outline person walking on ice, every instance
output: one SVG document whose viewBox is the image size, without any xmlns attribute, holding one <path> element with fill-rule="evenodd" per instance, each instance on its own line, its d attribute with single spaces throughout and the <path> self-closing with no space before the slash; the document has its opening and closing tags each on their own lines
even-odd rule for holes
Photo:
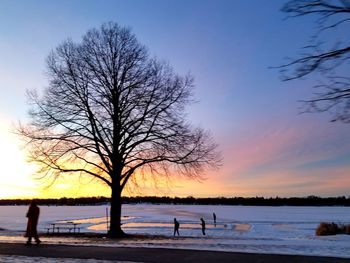
<svg viewBox="0 0 350 263">
<path fill-rule="evenodd" d="M 201 222 L 202 232 L 203 235 L 206 235 L 205 231 L 206 227 L 206 226 L 205 222 L 203 218 L 200 218 Z"/>
<path fill-rule="evenodd" d="M 179 237 L 179 229 L 180 223 L 176 220 L 178 219 L 174 218 L 174 237 L 176 234 L 176 232 Z"/>
</svg>

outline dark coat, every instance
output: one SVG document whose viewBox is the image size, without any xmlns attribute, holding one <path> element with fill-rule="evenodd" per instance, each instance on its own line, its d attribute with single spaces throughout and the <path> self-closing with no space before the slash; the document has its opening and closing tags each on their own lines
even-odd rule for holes
<svg viewBox="0 0 350 263">
<path fill-rule="evenodd" d="M 26 217 L 28 218 L 27 227 L 25 235 L 25 237 L 34 237 L 38 235 L 37 232 L 37 227 L 40 211 L 39 207 L 37 205 L 33 204 L 31 204 L 27 213 Z"/>
<path fill-rule="evenodd" d="M 174 220 L 174 226 L 175 230 L 178 230 L 180 225 L 178 221 L 176 220 Z"/>
</svg>

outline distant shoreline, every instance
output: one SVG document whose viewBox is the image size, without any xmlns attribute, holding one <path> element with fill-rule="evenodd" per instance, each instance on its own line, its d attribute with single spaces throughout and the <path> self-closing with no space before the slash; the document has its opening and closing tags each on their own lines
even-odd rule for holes
<svg viewBox="0 0 350 263">
<path fill-rule="evenodd" d="M 184 205 L 230 205 L 235 206 L 239 205 L 246 206 L 346 206 L 346 207 L 350 206 L 350 197 L 341 196 L 339 197 L 319 197 L 315 196 L 301 197 L 290 197 L 286 198 L 276 197 L 272 198 L 258 197 L 216 197 L 206 198 L 184 197 L 166 197 L 148 196 L 144 197 L 123 197 L 123 204 L 161 204 Z M 39 205 L 77 206 L 82 205 L 107 205 L 110 201 L 110 197 L 81 197 L 79 198 L 60 198 L 36 199 Z M 0 199 L 0 206 L 19 205 L 28 205 L 31 201 L 31 199 Z"/>
<path fill-rule="evenodd" d="M 63 245 L 54 245 L 44 244 L 37 246 L 28 247 L 23 244 L 15 243 L 1 243 L 0 250 L 0 255 L 28 256 L 33 257 L 62 258 L 96 259 L 105 260 L 114 260 L 140 262 L 157 263 L 190 263 L 199 262 L 203 263 L 216 262 L 226 263 L 239 262 L 243 262 L 278 263 L 282 262 L 287 263 L 341 263 L 350 262 L 350 259 L 344 258 L 294 255 L 262 254 L 231 252 L 208 251 L 202 250 L 170 249 L 164 248 L 144 248 L 114 247 Z"/>
</svg>

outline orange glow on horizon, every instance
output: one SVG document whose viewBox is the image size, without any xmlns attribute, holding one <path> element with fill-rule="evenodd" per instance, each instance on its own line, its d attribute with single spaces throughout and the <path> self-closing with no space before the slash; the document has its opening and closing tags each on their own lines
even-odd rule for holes
<svg viewBox="0 0 350 263">
<path fill-rule="evenodd" d="M 178 176 L 173 176 L 170 181 L 160 177 L 156 180 L 144 180 L 140 177 L 137 181 L 138 187 L 131 183 L 123 190 L 123 196 L 131 196 L 208 197 L 261 196 L 270 197 L 279 196 L 283 197 L 315 195 L 326 196 L 337 196 L 341 193 L 347 193 L 350 182 L 349 174 L 350 168 L 347 164 L 300 170 L 294 168 L 301 164 L 306 164 L 332 156 L 332 152 L 323 151 L 320 156 L 308 151 L 302 158 L 297 155 L 292 155 L 293 158 L 282 158 L 289 150 L 296 151 L 298 144 L 304 144 L 303 134 L 296 130 L 285 130 L 267 136 L 263 135 L 254 139 L 228 144 L 225 154 L 228 158 L 225 165 L 218 171 L 210 171 L 203 177 L 208 178 L 201 181 L 188 179 Z M 47 188 L 49 180 L 35 180 L 35 166 L 25 161 L 24 151 L 20 148 L 21 142 L 15 135 L 10 132 L 10 122 L 0 116 L 0 143 L 3 149 L 0 153 L 0 161 L 2 169 L 0 176 L 0 199 L 13 198 L 50 198 L 100 196 L 110 196 L 110 189 L 96 179 L 69 175 L 65 175 L 58 179 L 51 187 Z"/>
</svg>

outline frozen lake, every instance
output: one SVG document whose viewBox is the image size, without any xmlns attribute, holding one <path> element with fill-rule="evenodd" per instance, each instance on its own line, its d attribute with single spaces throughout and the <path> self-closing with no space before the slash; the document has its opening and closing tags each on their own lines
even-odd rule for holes
<svg viewBox="0 0 350 263">
<path fill-rule="evenodd" d="M 319 237 L 315 235 L 315 229 L 321 221 L 350 224 L 350 207 L 265 207 L 243 206 L 210 206 L 188 205 L 140 205 L 123 205 L 123 228 L 126 233 L 149 234 L 162 236 L 148 239 L 113 241 L 115 240 L 102 239 L 43 237 L 42 241 L 46 243 L 61 243 L 108 246 L 127 246 L 162 247 L 196 249 L 228 251 L 270 253 L 333 256 L 350 258 L 350 235 L 323 236 Z M 45 232 L 51 223 L 73 221 L 79 224 L 82 232 L 106 232 L 107 227 L 106 212 L 107 206 L 41 206 L 41 215 L 39 221 L 39 231 Z M 24 242 L 23 232 L 26 226 L 26 220 L 25 216 L 28 206 L 0 206 L 0 238 L 0 242 Z M 173 220 L 175 216 L 180 223 L 180 237 L 173 237 Z M 205 237 L 201 234 L 200 218 L 204 218 L 207 228 Z M 217 216 L 217 224 L 213 223 L 213 211 Z"/>
</svg>

